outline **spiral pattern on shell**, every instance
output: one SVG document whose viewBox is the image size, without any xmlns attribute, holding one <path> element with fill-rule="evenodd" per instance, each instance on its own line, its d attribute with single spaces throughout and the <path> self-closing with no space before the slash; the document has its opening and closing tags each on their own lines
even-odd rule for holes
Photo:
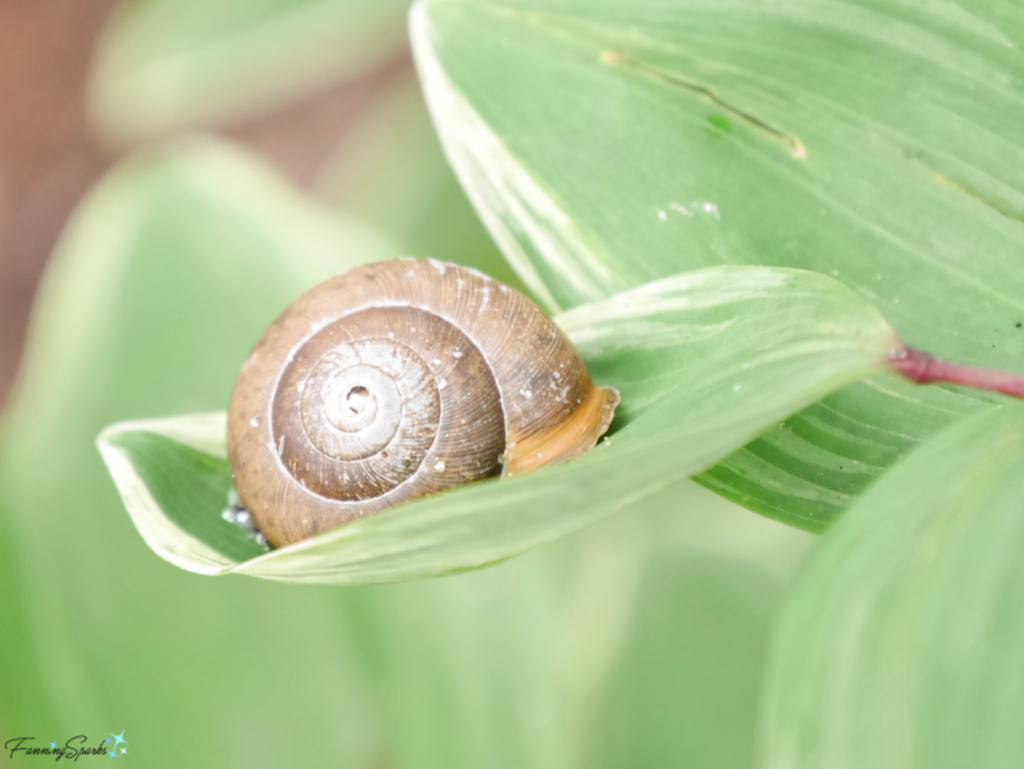
<svg viewBox="0 0 1024 769">
<path fill-rule="evenodd" d="M 229 459 L 240 499 L 270 543 L 283 546 L 415 498 L 502 473 L 517 473 L 584 454 L 609 426 L 619 396 L 612 388 L 595 388 L 578 353 L 560 330 L 526 296 L 474 270 L 434 260 L 406 259 L 357 267 L 312 289 L 285 310 L 265 332 L 244 365 L 230 400 L 228 427 Z"/>
</svg>

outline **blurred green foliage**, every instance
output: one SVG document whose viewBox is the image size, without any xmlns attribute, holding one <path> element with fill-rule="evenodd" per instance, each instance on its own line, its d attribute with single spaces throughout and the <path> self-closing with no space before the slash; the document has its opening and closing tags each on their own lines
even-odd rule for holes
<svg viewBox="0 0 1024 769">
<path fill-rule="evenodd" d="M 123 3 L 114 14 L 96 54 L 90 87 L 90 111 L 99 135 L 113 143 L 129 143 L 154 138 L 173 130 L 217 123 L 261 113 L 314 92 L 338 80 L 356 78 L 399 53 L 405 48 L 404 23 L 407 0 L 148 0 Z"/>
<path fill-rule="evenodd" d="M 892 471 L 849 511 L 816 551 L 791 598 L 782 622 L 766 691 L 762 737 L 765 767 L 870 766 L 885 769 L 919 766 L 940 769 L 969 766 L 1009 769 L 1019 766 L 1024 750 L 1024 732 L 1020 728 L 1024 682 L 1021 635 L 1024 630 L 1024 565 L 1019 555 L 1024 544 L 1024 404 L 1016 403 L 975 416 L 943 433 Z"/>
<path fill-rule="evenodd" d="M 338 210 L 384 232 L 395 241 L 402 255 L 437 258 L 472 265 L 489 275 L 521 291 L 528 292 L 483 227 L 444 156 L 417 82 L 411 73 L 380 94 L 377 104 L 353 126 L 321 171 L 316 184 L 317 192 Z"/>
<path fill-rule="evenodd" d="M 988 713 L 1005 726 L 1021 711 L 1019 594 L 1012 549 L 1019 517 L 1019 426 L 994 411 L 938 440 L 871 493 L 833 533 L 790 591 L 811 536 L 746 512 L 688 482 L 675 484 L 618 515 L 498 567 L 444 579 L 345 589 L 194 576 L 156 559 L 132 526 L 92 442 L 113 421 L 224 408 L 237 369 L 264 326 L 302 289 L 355 263 L 404 253 L 463 261 L 515 281 L 441 156 L 417 91 L 408 81 L 384 96 L 321 171 L 318 203 L 295 192 L 257 159 L 215 141 L 174 142 L 139 152 L 102 180 L 70 222 L 40 290 L 19 387 L 0 423 L 0 718 L 3 740 L 32 735 L 38 744 L 125 730 L 135 760 L 152 767 L 332 766 L 386 768 L 781 766 L 935 766 L 905 751 L 906 722 L 976 766 L 1004 766 L 1010 730 L 986 753 Z M 707 263 L 764 262 L 834 270 L 829 254 L 841 247 L 853 272 L 842 274 L 907 334 L 966 360 L 1013 368 L 1023 348 L 1016 334 L 1019 228 L 1020 25 L 1014 9 L 977 2 L 887 5 L 873 0 L 617 4 L 519 0 L 496 14 L 482 2 L 428 4 L 447 18 L 449 72 L 501 141 L 493 160 L 559 170 L 533 187 L 584 224 L 561 246 L 593 248 L 632 267 L 611 273 L 615 290 L 662 274 L 659 259 L 673 254 L 673 272 Z M 404 4 L 347 0 L 150 2 L 125 3 L 98 52 L 92 91 L 94 119 L 106 140 L 131 142 L 256 114 L 402 54 Z M 771 508 L 769 474 L 783 498 L 797 486 L 784 469 L 845 503 L 938 424 L 990 403 L 945 390 L 921 394 L 879 378 L 851 395 L 816 406 L 752 449 L 734 476 L 717 475 L 720 491 L 761 495 L 757 507 Z M 531 211 L 510 217 L 470 183 L 470 194 L 531 289 L 572 297 L 572 270 L 552 271 L 525 233 Z M 705 217 L 657 225 L 662 204 L 679 196 L 663 179 L 687 185 L 680 206 L 716 200 L 726 228 Z M 806 141 L 807 158 L 736 111 L 734 98 Z M 651 58 L 658 75 L 619 67 L 623 39 Z M 963 477 L 982 491 L 919 505 Z M 919 239 L 934 268 L 927 280 L 903 252 Z M 850 625 L 889 601 L 904 602 L 886 621 Z M 856 460 L 826 473 L 821 446 Z M 913 664 L 912 695 L 889 686 Z M 878 402 L 888 403 L 894 424 L 872 424 Z M 761 686 L 773 632 L 776 645 L 768 688 Z M 598 276 L 584 273 L 581 285 L 602 289 Z M 971 281 L 936 279 L 960 269 Z M 761 750 L 754 743 L 762 698 Z"/>
</svg>

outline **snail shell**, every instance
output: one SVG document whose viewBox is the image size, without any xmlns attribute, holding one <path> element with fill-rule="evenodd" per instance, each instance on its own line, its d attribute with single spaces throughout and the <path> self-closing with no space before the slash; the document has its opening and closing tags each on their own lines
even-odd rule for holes
<svg viewBox="0 0 1024 769">
<path fill-rule="evenodd" d="M 285 310 L 264 333 L 243 366 L 229 405 L 227 446 L 239 499 L 268 540 L 281 547 L 412 499 L 499 474 L 518 474 L 552 462 L 574 459 L 592 448 L 611 422 L 619 397 L 613 388 L 593 386 L 580 355 L 556 325 L 522 294 L 472 269 L 434 260 L 406 259 L 357 267 L 308 291 Z"/>
</svg>

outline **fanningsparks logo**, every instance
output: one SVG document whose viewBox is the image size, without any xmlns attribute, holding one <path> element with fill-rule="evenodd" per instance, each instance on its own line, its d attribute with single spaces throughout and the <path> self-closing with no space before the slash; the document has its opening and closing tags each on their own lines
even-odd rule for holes
<svg viewBox="0 0 1024 769">
<path fill-rule="evenodd" d="M 78 735 L 69 739 L 60 747 L 55 740 L 39 746 L 35 737 L 21 737 L 9 739 L 5 743 L 5 748 L 9 753 L 12 760 L 18 755 L 29 757 L 48 757 L 58 761 L 62 759 L 77 761 L 81 757 L 106 757 L 107 761 L 116 758 L 127 757 L 129 744 L 124 737 L 125 729 L 119 734 L 111 733 L 109 737 L 103 738 L 90 747 L 87 735 Z"/>
</svg>

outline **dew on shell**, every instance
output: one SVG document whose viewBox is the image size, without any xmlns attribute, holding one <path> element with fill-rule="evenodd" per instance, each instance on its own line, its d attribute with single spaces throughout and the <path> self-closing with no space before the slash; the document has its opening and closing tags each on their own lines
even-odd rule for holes
<svg viewBox="0 0 1024 769">
<path fill-rule="evenodd" d="M 258 427 L 261 422 L 261 416 L 258 415 L 253 417 L 250 421 L 251 427 Z"/>
<path fill-rule="evenodd" d="M 249 512 L 238 504 L 237 493 L 232 489 L 228 495 L 229 505 L 221 514 L 223 520 L 242 529 L 248 537 L 254 540 L 264 549 L 269 549 L 264 535 L 257 529 L 255 524 L 252 520 Z"/>
<path fill-rule="evenodd" d="M 445 472 L 446 466 L 445 461 L 438 461 L 434 466 L 434 470 L 439 473 Z"/>
</svg>

